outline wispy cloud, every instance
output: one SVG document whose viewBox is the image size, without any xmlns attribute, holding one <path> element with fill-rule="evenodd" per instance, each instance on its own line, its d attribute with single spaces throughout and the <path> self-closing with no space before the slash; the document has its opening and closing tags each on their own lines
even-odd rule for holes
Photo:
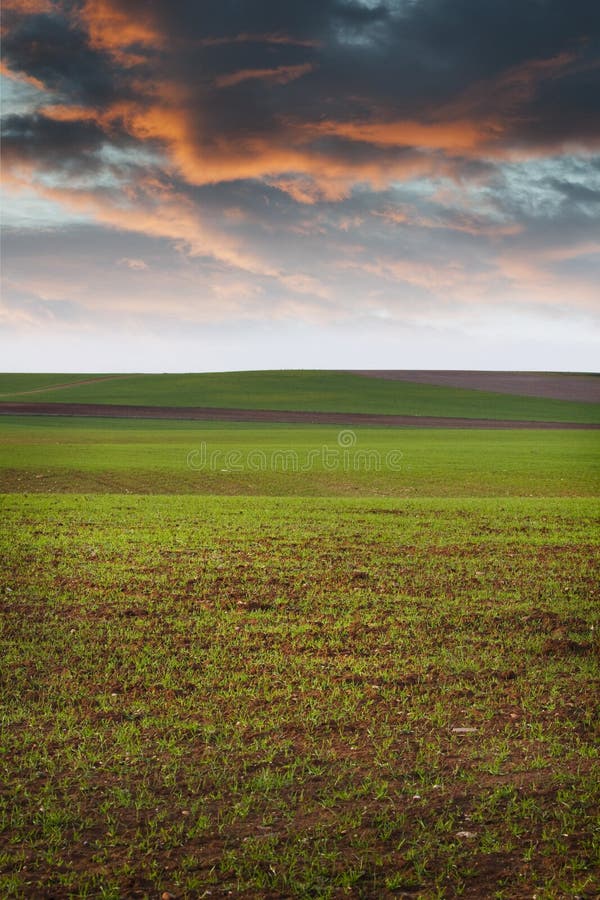
<svg viewBox="0 0 600 900">
<path fill-rule="evenodd" d="M 225 74 L 220 75 L 215 78 L 215 85 L 219 88 L 231 87 L 239 84 L 245 81 L 250 81 L 256 79 L 282 85 L 301 77 L 313 70 L 314 66 L 310 63 L 305 63 L 300 65 L 290 66 L 286 66 L 282 65 L 272 69 L 267 68 L 257 69 L 244 69 Z"/>
<path fill-rule="evenodd" d="M 118 261 L 120 265 L 123 265 L 135 271 L 142 271 L 148 269 L 148 264 L 144 260 L 132 258 L 125 257 Z"/>
</svg>

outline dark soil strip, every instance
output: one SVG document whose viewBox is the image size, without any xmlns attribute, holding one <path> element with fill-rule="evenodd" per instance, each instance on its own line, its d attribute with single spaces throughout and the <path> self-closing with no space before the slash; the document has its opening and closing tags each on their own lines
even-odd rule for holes
<svg viewBox="0 0 600 900">
<path fill-rule="evenodd" d="M 513 372 L 506 372 L 438 370 L 352 370 L 352 374 L 381 379 L 477 390 L 514 395 L 587 402 L 600 402 L 600 374 Z"/>
<path fill-rule="evenodd" d="M 49 416 L 85 416 L 119 418 L 164 419 L 241 422 L 294 423 L 308 424 L 401 426 L 440 428 L 483 428 L 538 429 L 600 429 L 598 424 L 444 417 L 351 413 L 318 412 L 196 407 L 169 407 L 71 403 L 0 402 L 0 415 L 31 414 Z"/>
</svg>

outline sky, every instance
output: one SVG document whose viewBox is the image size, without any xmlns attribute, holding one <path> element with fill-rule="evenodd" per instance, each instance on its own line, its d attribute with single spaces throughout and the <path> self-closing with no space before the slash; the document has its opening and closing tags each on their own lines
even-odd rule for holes
<svg viewBox="0 0 600 900">
<path fill-rule="evenodd" d="M 597 371 L 600 346 L 600 3 L 594 0 L 172 0 L 4 0 L 2 78 L 3 137 L 2 296 L 0 303 L 0 371 L 188 371 L 300 368 L 430 368 Z"/>
</svg>

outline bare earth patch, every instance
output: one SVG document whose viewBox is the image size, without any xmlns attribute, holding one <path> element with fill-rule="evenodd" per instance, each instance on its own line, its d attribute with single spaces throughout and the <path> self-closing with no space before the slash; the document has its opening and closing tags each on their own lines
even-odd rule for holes
<svg viewBox="0 0 600 900">
<path fill-rule="evenodd" d="M 513 395 L 586 402 L 600 402 L 600 375 L 592 374 L 566 373 L 506 372 L 444 370 L 352 370 L 352 374 L 387 380 L 478 390 Z"/>
</svg>

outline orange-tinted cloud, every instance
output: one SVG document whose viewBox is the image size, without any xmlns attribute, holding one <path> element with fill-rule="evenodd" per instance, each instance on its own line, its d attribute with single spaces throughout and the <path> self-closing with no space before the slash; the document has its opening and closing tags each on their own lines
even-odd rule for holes
<svg viewBox="0 0 600 900">
<path fill-rule="evenodd" d="M 172 167 L 191 184 L 202 185 L 242 179 L 264 179 L 301 203 L 312 204 L 321 200 L 343 200 L 356 184 L 364 181 L 379 190 L 391 181 L 451 172 L 455 156 L 497 158 L 512 155 L 503 142 L 504 128 L 499 122 L 458 120 L 453 122 L 422 123 L 410 120 L 390 122 L 308 122 L 280 121 L 278 131 L 264 136 L 250 133 L 231 140 L 209 131 L 210 140 L 204 140 L 203 128 L 198 129 L 198 111 L 189 107 L 186 92 L 166 83 L 152 86 L 156 98 L 146 102 L 124 101 L 99 109 L 60 105 L 46 107 L 45 116 L 63 121 L 92 119 L 109 130 L 117 124 L 139 141 L 157 141 L 163 144 Z M 352 156 L 332 147 L 324 149 L 318 144 L 321 137 L 334 137 L 387 150 L 410 149 L 413 155 L 377 159 L 377 155 Z M 219 86 L 232 86 L 247 78 L 283 82 L 310 70 L 310 65 L 282 69 L 241 71 L 220 77 Z M 548 152 L 542 148 L 538 151 L 526 150 L 525 158 Z"/>
<path fill-rule="evenodd" d="M 145 57 L 136 52 L 131 51 L 130 47 L 140 47 L 144 49 L 158 49 L 164 45 L 164 36 L 154 20 L 151 7 L 129 11 L 113 0 L 86 0 L 78 16 L 79 22 L 88 31 L 90 48 L 109 52 L 120 65 L 126 68 L 137 65 L 144 61 Z"/>
<path fill-rule="evenodd" d="M 487 289 L 491 276 L 487 274 L 476 274 L 466 269 L 463 263 L 447 261 L 443 265 L 405 259 L 388 259 L 379 257 L 369 261 L 359 261 L 355 260 L 340 262 L 338 267 L 348 270 L 358 270 L 374 276 L 394 282 L 407 284 L 422 289 L 435 296 L 448 299 L 460 298 L 464 300 L 471 298 L 481 300 Z"/>
<path fill-rule="evenodd" d="M 0 74 L 12 80 L 19 81 L 30 85 L 39 90 L 45 90 L 45 85 L 40 79 L 22 72 L 15 71 L 10 68 L 4 60 L 0 60 Z"/>
<path fill-rule="evenodd" d="M 574 65 L 578 57 L 574 52 L 564 52 L 552 57 L 528 60 L 511 67 L 492 78 L 477 81 L 459 94 L 456 98 L 437 109 L 437 116 L 453 116 L 480 117 L 486 108 L 493 106 L 502 116 L 509 116 L 523 103 L 532 99 L 540 82 L 555 78 Z"/>
<path fill-rule="evenodd" d="M 93 120 L 108 130 L 119 125 L 139 141 L 158 141 L 164 145 L 173 168 L 191 184 L 201 185 L 251 178 L 262 178 L 303 203 L 313 203 L 319 199 L 340 200 L 346 197 L 354 184 L 361 181 L 383 187 L 392 179 L 410 178 L 443 168 L 443 161 L 416 156 L 380 162 L 370 158 L 351 160 L 312 147 L 306 129 L 296 130 L 294 125 L 283 127 L 279 135 L 262 137 L 250 135 L 234 143 L 216 138 L 206 146 L 198 139 L 190 110 L 160 101 L 143 104 L 130 101 L 124 101 L 102 109 L 59 105 L 50 105 L 44 108 L 44 115 L 58 121 Z M 287 177 L 287 173 L 295 173 L 293 178 Z"/>
<path fill-rule="evenodd" d="M 60 204 L 72 210 L 90 215 L 98 222 L 126 231 L 139 232 L 150 236 L 163 237 L 185 246 L 192 255 L 206 255 L 250 273 L 277 276 L 277 270 L 264 264 L 261 260 L 242 250 L 231 237 L 220 233 L 203 222 L 198 210 L 188 199 L 175 193 L 165 186 L 158 186 L 150 182 L 123 189 L 121 195 L 105 194 L 82 188 L 50 187 L 39 183 L 31 185 L 27 170 L 7 175 L 6 184 L 14 190 L 33 187 L 40 196 Z"/>
<path fill-rule="evenodd" d="M 182 25 L 188 4 L 175 11 L 162 2 L 148 4 L 118 0 L 86 0 L 73 20 L 85 30 L 90 49 L 106 53 L 126 72 L 120 98 L 105 99 L 97 106 L 61 103 L 43 112 L 57 121 L 95 120 L 110 136 L 119 128 L 138 141 L 163 144 L 167 169 L 195 186 L 244 179 L 261 179 L 281 189 L 300 203 L 310 205 L 323 200 L 344 200 L 356 185 L 365 183 L 379 191 L 394 181 L 448 172 L 460 166 L 461 160 L 528 158 L 555 152 L 553 140 L 521 141 L 517 132 L 527 117 L 522 110 L 533 98 L 540 82 L 557 78 L 583 65 L 575 49 L 520 62 L 462 88 L 444 102 L 424 102 L 418 115 L 400 115 L 393 96 L 373 97 L 341 93 L 339 105 L 331 101 L 336 95 L 328 86 L 319 55 L 328 49 L 322 35 L 297 35 L 282 25 L 261 31 L 233 28 L 225 16 L 223 33 L 211 34 L 212 18 L 207 26 L 208 34 L 201 34 L 202 18 L 192 17 L 196 30 L 186 31 Z M 273 100 L 268 93 L 311 73 L 306 90 L 316 91 L 314 104 L 300 103 L 299 110 L 285 108 L 285 100 Z M 257 84 L 256 111 L 236 128 L 236 88 L 250 81 Z M 133 74 L 134 68 L 154 51 L 160 54 L 152 71 Z M 221 62 L 210 69 L 223 46 L 229 68 L 238 56 L 246 63 L 223 73 Z M 310 61 L 297 61 L 305 49 L 310 52 Z M 261 59 L 269 65 L 248 64 L 255 59 Z M 20 0 L 43 5 L 47 0 Z M 208 54 L 202 55 L 202 48 L 215 48 Z M 338 6 L 329 15 L 341 16 Z M 378 15 L 365 12 L 365 21 Z M 294 61 L 279 57 L 291 53 Z"/>
<path fill-rule="evenodd" d="M 206 222 L 197 208 L 189 199 L 175 192 L 167 186 L 149 179 L 136 186 L 125 187 L 119 195 L 108 193 L 103 194 L 81 188 L 59 188 L 33 183 L 34 190 L 42 197 L 62 205 L 71 210 L 89 215 L 97 222 L 124 231 L 130 231 L 154 237 L 165 238 L 179 246 L 190 256 L 207 256 L 250 275 L 273 279 L 278 283 L 296 293 L 328 298 L 331 292 L 319 279 L 301 272 L 288 271 L 243 248 L 239 241 Z M 30 173 L 25 168 L 22 172 L 8 176 L 7 185 L 14 190 L 32 187 Z M 128 264 L 132 260 L 122 260 Z"/>
<path fill-rule="evenodd" d="M 567 274 L 556 268 L 555 263 L 583 256 L 600 254 L 600 245 L 596 242 L 586 242 L 582 245 L 576 245 L 537 251 L 530 248 L 523 250 L 513 249 L 509 252 L 500 253 L 494 261 L 498 272 L 506 284 L 505 293 L 515 296 L 519 301 L 568 308 L 578 308 L 598 314 L 598 286 L 594 279 L 584 274 L 571 271 Z"/>
<path fill-rule="evenodd" d="M 336 136 L 384 147 L 409 147 L 430 150 L 441 150 L 453 153 L 462 152 L 470 152 L 498 136 L 503 131 L 500 122 L 480 122 L 464 120 L 433 122 L 421 122 L 408 120 L 386 121 L 361 121 L 326 121 L 306 125 L 307 131 L 317 134 Z"/>
<path fill-rule="evenodd" d="M 560 261 L 575 259 L 579 257 L 588 256 L 600 255 L 600 241 L 596 240 L 587 240 L 585 241 L 559 247 L 555 247 L 549 248 L 541 252 L 540 255 L 544 260 L 561 262 Z"/>
<path fill-rule="evenodd" d="M 493 77 L 475 82 L 450 101 L 434 109 L 431 114 L 442 119 L 448 117 L 482 123 L 489 119 L 490 109 L 495 112 L 487 138 L 481 141 L 480 153 L 492 159 L 528 160 L 552 155 L 569 149 L 594 151 L 600 145 L 600 134 L 594 134 L 592 129 L 578 135 L 564 133 L 560 120 L 552 122 L 550 128 L 535 129 L 543 122 L 535 107 L 536 96 L 541 87 L 559 83 L 560 79 L 592 71 L 600 66 L 600 62 L 582 59 L 574 50 L 546 58 L 534 58 L 513 66 Z"/>
<path fill-rule="evenodd" d="M 394 224 L 408 225 L 428 229 L 446 229 L 472 235 L 478 237 L 501 237 L 515 235 L 523 231 L 523 226 L 516 222 L 500 222 L 478 216 L 473 214 L 469 215 L 455 210 L 444 215 L 433 216 L 420 213 L 415 209 L 393 207 L 380 211 L 376 211 L 372 214 Z"/>
<path fill-rule="evenodd" d="M 49 13 L 53 12 L 55 8 L 49 0 L 3 0 L 3 8 L 4 12 L 14 12 L 26 15 Z"/>
<path fill-rule="evenodd" d="M 108 119 L 101 112 L 88 107 L 60 104 L 48 104 L 44 106 L 43 113 L 44 117 L 60 122 L 72 122 L 93 120 L 101 124 L 105 123 Z"/>
<path fill-rule="evenodd" d="M 249 69 L 241 70 L 227 74 L 217 76 L 215 80 L 215 85 L 219 88 L 231 87 L 245 81 L 258 79 L 275 84 L 285 84 L 296 79 L 301 77 L 314 69 L 313 64 L 308 63 L 304 64 L 291 66 L 282 66 L 272 69 Z"/>
</svg>

